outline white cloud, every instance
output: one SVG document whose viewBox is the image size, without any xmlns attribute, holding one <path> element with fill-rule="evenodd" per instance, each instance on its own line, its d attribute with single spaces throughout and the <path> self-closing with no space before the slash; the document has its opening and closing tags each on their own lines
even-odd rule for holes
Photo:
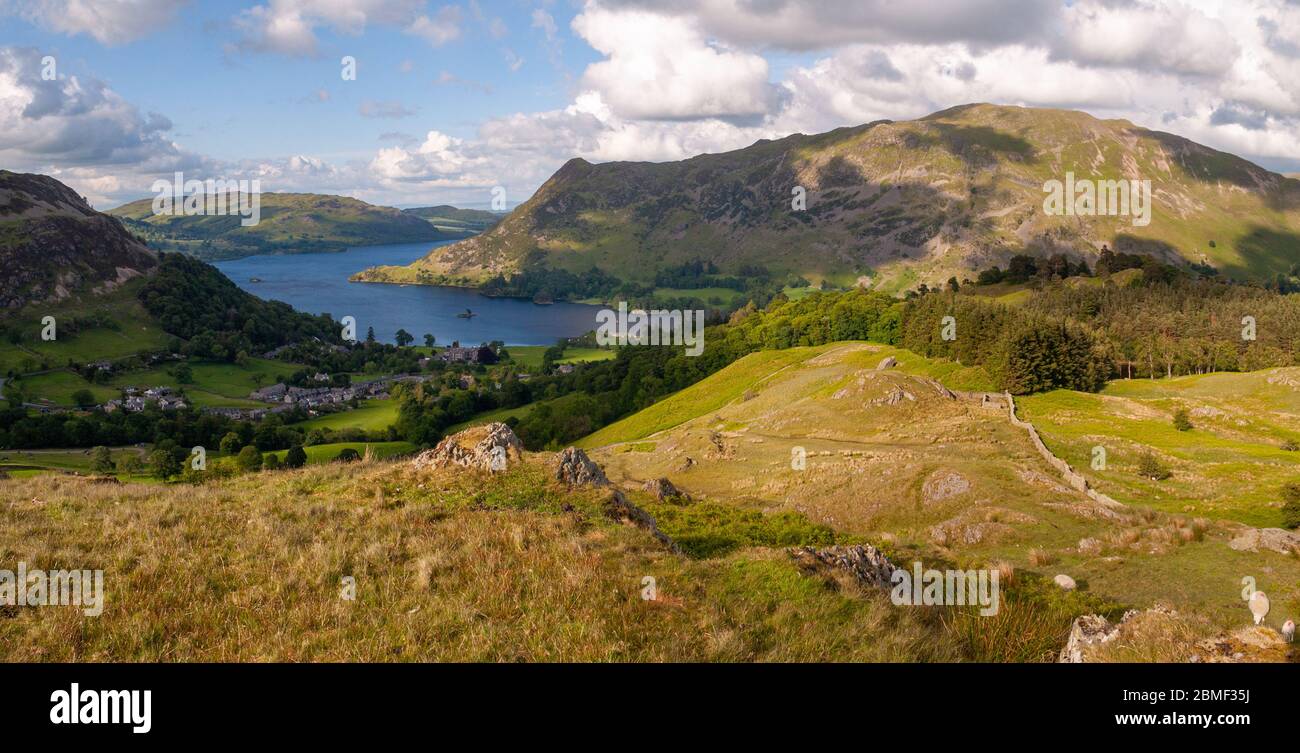
<svg viewBox="0 0 1300 753">
<path fill-rule="evenodd" d="M 180 8 L 187 4 L 187 0 L 15 0 L 0 3 L 0 16 L 17 15 L 54 31 L 69 35 L 86 34 L 107 45 L 117 45 L 134 41 L 170 24 Z"/>
<path fill-rule="evenodd" d="M 337 33 L 355 35 L 363 33 L 369 25 L 395 27 L 424 38 L 436 47 L 457 38 L 460 33 L 461 12 L 458 6 L 444 6 L 431 16 L 426 14 L 426 0 L 271 0 L 268 4 L 255 6 L 240 12 L 233 20 L 240 37 L 237 47 L 248 51 L 277 53 L 292 56 L 307 57 L 319 55 L 318 28 L 327 28 Z"/>
<path fill-rule="evenodd" d="M 573 22 L 573 29 L 607 59 L 588 66 L 582 78 L 584 88 L 598 91 L 609 106 L 623 118 L 646 119 L 752 118 L 767 114 L 777 105 L 777 88 L 768 83 L 769 65 L 762 56 L 709 44 L 700 30 L 688 19 L 639 10 L 609 11 L 590 3 Z"/>
</svg>

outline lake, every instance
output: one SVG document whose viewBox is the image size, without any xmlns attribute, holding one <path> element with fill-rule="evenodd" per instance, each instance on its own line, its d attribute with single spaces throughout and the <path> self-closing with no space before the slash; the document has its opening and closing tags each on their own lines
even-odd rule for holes
<svg viewBox="0 0 1300 753">
<path fill-rule="evenodd" d="M 596 328 L 595 315 L 599 306 L 568 303 L 537 305 L 527 300 L 484 297 L 473 290 L 461 288 L 348 282 L 350 276 L 370 266 L 408 264 L 426 255 L 431 249 L 451 242 L 404 244 L 352 248 L 344 252 L 253 256 L 214 264 L 241 288 L 264 299 L 282 301 L 299 310 L 314 314 L 328 313 L 336 319 L 350 315 L 356 318 L 358 339 L 364 338 L 367 328 L 373 326 L 377 340 L 392 343 L 399 327 L 415 336 L 417 345 L 423 344 L 424 333 L 433 333 L 438 344 L 476 344 L 498 340 L 508 345 L 552 345 L 558 338 L 576 336 Z M 468 308 L 478 315 L 469 320 L 456 317 Z"/>
</svg>

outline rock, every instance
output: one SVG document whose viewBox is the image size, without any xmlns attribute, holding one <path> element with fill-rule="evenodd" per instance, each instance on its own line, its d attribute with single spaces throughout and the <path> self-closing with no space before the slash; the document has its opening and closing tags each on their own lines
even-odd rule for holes
<svg viewBox="0 0 1300 753">
<path fill-rule="evenodd" d="M 522 461 L 523 445 L 507 424 L 497 422 L 482 426 L 472 427 L 445 438 L 433 449 L 421 453 L 411 462 L 416 469 L 429 469 L 459 466 L 493 472 L 506 470 L 510 464 Z"/>
<path fill-rule="evenodd" d="M 876 368 L 879 371 L 887 370 L 896 366 L 898 362 L 896 358 L 892 356 L 889 356 L 880 361 Z"/>
<path fill-rule="evenodd" d="M 1234 550 L 1256 552 L 1262 548 L 1285 554 L 1300 548 L 1300 535 L 1278 528 L 1246 528 L 1229 542 L 1229 546 Z"/>
<path fill-rule="evenodd" d="M 807 546 L 790 549 L 791 556 L 806 566 L 814 566 L 821 565 L 844 570 L 851 574 L 858 582 L 866 585 L 888 589 L 892 586 L 891 577 L 896 568 L 882 553 L 869 544 L 848 546 L 836 546 L 820 549 Z"/>
<path fill-rule="evenodd" d="M 1100 554 L 1102 550 L 1102 542 L 1095 538 L 1088 537 L 1080 540 L 1077 545 L 1077 549 L 1080 554 L 1095 556 Z"/>
<path fill-rule="evenodd" d="M 940 470 L 934 472 L 924 483 L 922 487 L 923 500 L 927 503 L 932 503 L 942 501 L 968 492 L 971 487 L 970 483 L 963 475 L 954 471 Z"/>
<path fill-rule="evenodd" d="M 583 450 L 570 446 L 557 455 L 554 462 L 555 468 L 554 475 L 556 479 L 565 483 L 570 486 L 581 485 L 607 486 L 609 482 L 603 471 Z"/>
<path fill-rule="evenodd" d="M 1114 640 L 1119 634 L 1119 627 L 1111 625 L 1109 621 L 1098 615 L 1084 615 L 1074 621 L 1066 644 L 1058 656 L 1058 663 L 1085 663 L 1087 659 L 1087 651 L 1091 648 Z M 1057 576 L 1058 579 L 1068 576 Z"/>
<path fill-rule="evenodd" d="M 1065 590 L 1069 591 L 1076 590 L 1077 585 L 1074 579 L 1067 575 L 1063 574 L 1059 574 L 1054 577 L 1053 582 L 1059 587 Z"/>
<path fill-rule="evenodd" d="M 646 529 L 658 540 L 666 546 L 673 552 L 680 554 L 681 550 L 673 540 L 659 529 L 653 516 L 629 500 L 623 492 L 615 489 L 605 503 L 605 512 L 607 516 L 619 522 L 631 524 Z"/>
<path fill-rule="evenodd" d="M 690 496 L 676 488 L 669 479 L 663 477 L 645 482 L 643 486 L 643 490 L 653 494 L 658 501 L 679 502 L 683 501 L 688 502 L 691 500 Z"/>
<path fill-rule="evenodd" d="M 692 468 L 695 464 L 695 462 L 692 458 L 688 456 L 678 465 L 678 470 L 683 472 L 688 470 Z"/>
</svg>

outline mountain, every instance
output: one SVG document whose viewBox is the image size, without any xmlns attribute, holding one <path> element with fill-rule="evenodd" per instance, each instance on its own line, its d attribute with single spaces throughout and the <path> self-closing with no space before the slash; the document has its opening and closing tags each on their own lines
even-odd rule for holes
<svg viewBox="0 0 1300 753">
<path fill-rule="evenodd" d="M 121 218 L 130 229 L 161 250 L 177 250 L 208 260 L 229 259 L 258 254 L 341 251 L 351 246 L 440 241 L 463 237 L 464 233 L 444 232 L 417 216 L 392 208 L 372 205 L 354 198 L 329 195 L 285 193 L 260 193 L 260 222 L 244 228 L 239 214 L 215 215 L 154 215 L 152 198 L 132 202 L 110 210 L 110 214 Z"/>
<path fill-rule="evenodd" d="M 61 301 L 80 291 L 106 292 L 154 268 L 158 263 L 155 255 L 142 243 L 131 235 L 120 220 L 93 210 L 85 200 L 67 186 L 48 176 L 0 171 L 0 266 L 5 270 L 0 279 L 0 310 L 20 308 L 29 303 Z"/>
<path fill-rule="evenodd" d="M 414 281 L 415 274 L 445 284 L 478 285 L 495 275 L 541 266 L 584 272 L 593 265 L 624 280 L 648 283 L 659 269 L 700 258 L 715 263 L 724 274 L 735 274 L 747 263 L 849 286 L 870 277 L 878 288 L 893 291 L 970 275 L 1019 253 L 1042 255 L 1060 252 L 1093 259 L 1103 244 L 1171 259 L 1211 263 L 1233 277 L 1264 277 L 1290 268 L 1300 236 L 1300 183 L 1234 156 L 1122 120 L 1101 120 L 1082 112 L 975 104 L 956 107 L 913 121 L 881 121 L 810 136 L 798 134 L 733 151 L 666 163 L 569 161 L 531 197 L 489 232 L 433 251 L 410 267 L 369 270 L 358 279 Z M 1133 217 L 1048 216 L 1044 211 L 1045 181 L 1066 179 L 1068 172 L 1080 178 L 1149 180 L 1154 200 L 1149 225 L 1135 225 Z M 798 187 L 806 191 L 806 210 L 791 210 Z"/>
<path fill-rule="evenodd" d="M 405 213 L 422 218 L 446 232 L 477 233 L 485 231 L 496 225 L 505 215 L 501 213 L 483 210 L 463 209 L 448 205 L 411 208 L 401 210 Z"/>
</svg>

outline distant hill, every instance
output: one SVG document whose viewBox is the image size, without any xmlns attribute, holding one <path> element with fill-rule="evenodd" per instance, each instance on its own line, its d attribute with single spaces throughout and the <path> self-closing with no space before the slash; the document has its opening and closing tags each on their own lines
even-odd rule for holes
<svg viewBox="0 0 1300 753">
<path fill-rule="evenodd" d="M 405 213 L 424 219 L 445 232 L 460 232 L 470 234 L 486 231 L 505 218 L 505 214 L 483 210 L 463 209 L 448 205 L 439 206 L 410 208 L 401 210 Z"/>
<path fill-rule="evenodd" d="M 229 259 L 258 254 L 277 254 L 340 251 L 352 246 L 439 241 L 464 237 L 465 233 L 445 232 L 417 216 L 389 207 L 376 206 L 353 198 L 329 195 L 286 193 L 261 193 L 260 222 L 254 226 L 242 227 L 239 215 L 153 215 L 152 198 L 132 202 L 110 210 L 110 214 L 122 218 L 129 228 L 158 249 L 179 251 L 208 260 Z"/>
<path fill-rule="evenodd" d="M 42 175 L 17 173 L 0 170 L 0 289 L 0 311 L 20 308 L 26 304 L 62 301 L 79 292 L 106 292 L 156 267 L 158 259 L 145 245 L 131 235 L 119 220 L 94 210 L 77 193 L 55 179 Z"/>
<path fill-rule="evenodd" d="M 1003 263 L 1015 253 L 1065 253 L 1094 260 L 1102 244 L 1176 260 L 1212 263 L 1229 276 L 1262 278 L 1290 268 L 1300 239 L 1300 183 L 1234 156 L 1122 120 L 1101 120 L 1082 112 L 975 104 L 953 108 L 914 121 L 882 121 L 811 136 L 799 134 L 730 152 L 662 163 L 569 161 L 530 198 L 487 233 L 438 249 L 409 267 L 369 269 L 357 279 L 415 281 L 477 285 L 498 274 L 545 266 L 580 273 L 594 266 L 627 281 L 651 282 L 659 269 L 703 258 L 732 275 L 748 264 L 850 286 L 866 276 L 880 289 L 896 291 Z M 1045 181 L 1065 179 L 1068 171 L 1081 178 L 1150 180 L 1155 202 L 1149 226 L 1134 226 L 1131 217 L 1048 216 L 1043 210 Z M 806 192 L 806 209 L 794 212 L 791 199 L 800 187 Z"/>
</svg>

